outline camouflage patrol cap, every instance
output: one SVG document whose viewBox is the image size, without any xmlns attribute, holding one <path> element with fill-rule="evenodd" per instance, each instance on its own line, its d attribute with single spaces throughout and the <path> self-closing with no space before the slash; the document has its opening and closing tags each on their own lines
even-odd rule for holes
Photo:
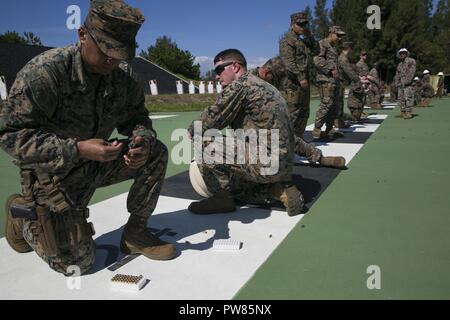
<svg viewBox="0 0 450 320">
<path fill-rule="evenodd" d="M 340 26 L 333 26 L 329 28 L 329 33 L 335 33 L 337 35 L 342 35 L 342 36 L 346 34 L 342 29 L 342 27 Z"/>
<path fill-rule="evenodd" d="M 277 57 L 272 58 L 265 63 L 262 67 L 263 68 L 268 70 L 276 78 L 282 77 L 285 72 L 285 67 L 281 57 L 277 56 Z"/>
<path fill-rule="evenodd" d="M 307 14 L 303 12 L 299 12 L 291 15 L 291 24 L 296 24 L 300 26 L 300 25 L 309 23 L 309 21 L 307 17 Z"/>
<path fill-rule="evenodd" d="M 342 45 L 342 49 L 346 50 L 347 49 L 353 49 L 353 42 L 344 42 Z"/>
<path fill-rule="evenodd" d="M 98 46 L 103 53 L 112 58 L 122 60 L 130 60 L 135 57 L 136 43 L 135 37 L 141 26 L 145 20 L 145 18 L 139 9 L 130 7 L 121 0 L 91 0 L 89 12 L 85 22 L 85 26 L 88 30 L 89 34 L 93 37 Z"/>
</svg>

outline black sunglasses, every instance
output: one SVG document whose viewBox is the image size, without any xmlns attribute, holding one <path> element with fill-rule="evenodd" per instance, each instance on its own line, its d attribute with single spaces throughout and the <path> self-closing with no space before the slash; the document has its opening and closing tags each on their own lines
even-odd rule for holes
<svg viewBox="0 0 450 320">
<path fill-rule="evenodd" d="M 217 66 L 214 70 L 215 74 L 218 76 L 220 76 L 223 71 L 224 71 L 226 67 L 236 62 L 237 61 L 229 61 Z"/>
</svg>

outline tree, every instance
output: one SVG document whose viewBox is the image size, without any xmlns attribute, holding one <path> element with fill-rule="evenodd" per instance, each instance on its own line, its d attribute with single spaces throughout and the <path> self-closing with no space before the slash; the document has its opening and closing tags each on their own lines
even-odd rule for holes
<svg viewBox="0 0 450 320">
<path fill-rule="evenodd" d="M 31 32 L 24 32 L 24 36 L 22 36 L 18 33 L 15 31 L 8 31 L 1 35 L 0 36 L 0 43 L 13 43 L 22 44 L 35 45 L 42 46 L 42 42 L 41 42 L 40 38 Z"/>
<path fill-rule="evenodd" d="M 151 46 L 145 51 L 141 51 L 141 56 L 163 67 L 176 74 L 186 77 L 190 79 L 199 80 L 200 76 L 200 64 L 194 64 L 195 57 L 190 52 L 179 49 L 176 43 L 168 36 L 162 36 L 157 39 L 155 45 Z"/>
<path fill-rule="evenodd" d="M 32 45 L 42 46 L 42 42 L 41 42 L 40 38 L 31 32 L 24 32 L 25 40 L 27 44 Z"/>
<path fill-rule="evenodd" d="M 314 8 L 314 12 L 315 18 L 314 22 L 316 34 L 314 35 L 320 39 L 321 39 L 327 36 L 330 25 L 330 21 L 328 11 L 326 7 L 327 0 L 316 0 L 316 4 Z"/>
<path fill-rule="evenodd" d="M 311 9 L 310 6 L 306 6 L 304 10 L 309 21 L 309 25 L 311 33 L 314 35 L 316 35 L 316 26 L 314 17 Z"/>
<path fill-rule="evenodd" d="M 208 71 L 207 71 L 205 75 L 201 80 L 206 81 L 215 81 L 216 77 L 215 72 L 214 70 L 210 70 Z"/>
</svg>

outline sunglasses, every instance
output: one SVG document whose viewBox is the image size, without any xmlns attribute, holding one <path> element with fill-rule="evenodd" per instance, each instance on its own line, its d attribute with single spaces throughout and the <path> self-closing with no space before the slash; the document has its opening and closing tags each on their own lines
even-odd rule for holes
<svg viewBox="0 0 450 320">
<path fill-rule="evenodd" d="M 215 74 L 218 76 L 220 76 L 223 71 L 224 71 L 226 67 L 235 63 L 237 61 L 227 61 L 229 62 L 225 62 L 217 66 L 214 70 Z"/>
</svg>

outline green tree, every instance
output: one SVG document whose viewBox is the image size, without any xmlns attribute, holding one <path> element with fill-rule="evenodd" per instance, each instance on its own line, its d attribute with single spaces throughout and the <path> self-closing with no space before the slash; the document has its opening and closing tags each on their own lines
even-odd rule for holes
<svg viewBox="0 0 450 320">
<path fill-rule="evenodd" d="M 435 64 L 435 68 L 434 72 L 441 72 L 450 73 L 450 0 L 439 0 L 437 5 L 436 10 L 432 18 L 431 29 L 433 45 L 437 53 L 437 58 Z"/>
<path fill-rule="evenodd" d="M 316 4 L 314 8 L 314 12 L 315 20 L 314 18 L 315 33 L 316 31 L 315 36 L 320 39 L 324 38 L 328 35 L 328 31 L 331 24 L 330 22 L 328 9 L 326 9 L 327 0 L 316 0 Z"/>
<path fill-rule="evenodd" d="M 162 36 L 157 39 L 155 45 L 151 46 L 145 51 L 141 51 L 141 56 L 165 68 L 174 73 L 190 79 L 199 80 L 200 76 L 200 64 L 194 64 L 195 57 L 190 52 L 179 49 L 176 43 L 168 36 Z"/>
<path fill-rule="evenodd" d="M 309 21 L 309 26 L 311 31 L 313 35 L 316 35 L 316 26 L 314 17 L 311 9 L 310 6 L 306 6 L 304 10 L 304 11 L 306 14 Z"/>
<path fill-rule="evenodd" d="M 24 36 L 22 36 L 18 33 L 15 31 L 8 31 L 1 35 L 0 36 L 0 43 L 13 43 L 22 44 L 35 45 L 42 46 L 42 42 L 41 42 L 40 38 L 31 32 L 24 32 Z"/>
</svg>

